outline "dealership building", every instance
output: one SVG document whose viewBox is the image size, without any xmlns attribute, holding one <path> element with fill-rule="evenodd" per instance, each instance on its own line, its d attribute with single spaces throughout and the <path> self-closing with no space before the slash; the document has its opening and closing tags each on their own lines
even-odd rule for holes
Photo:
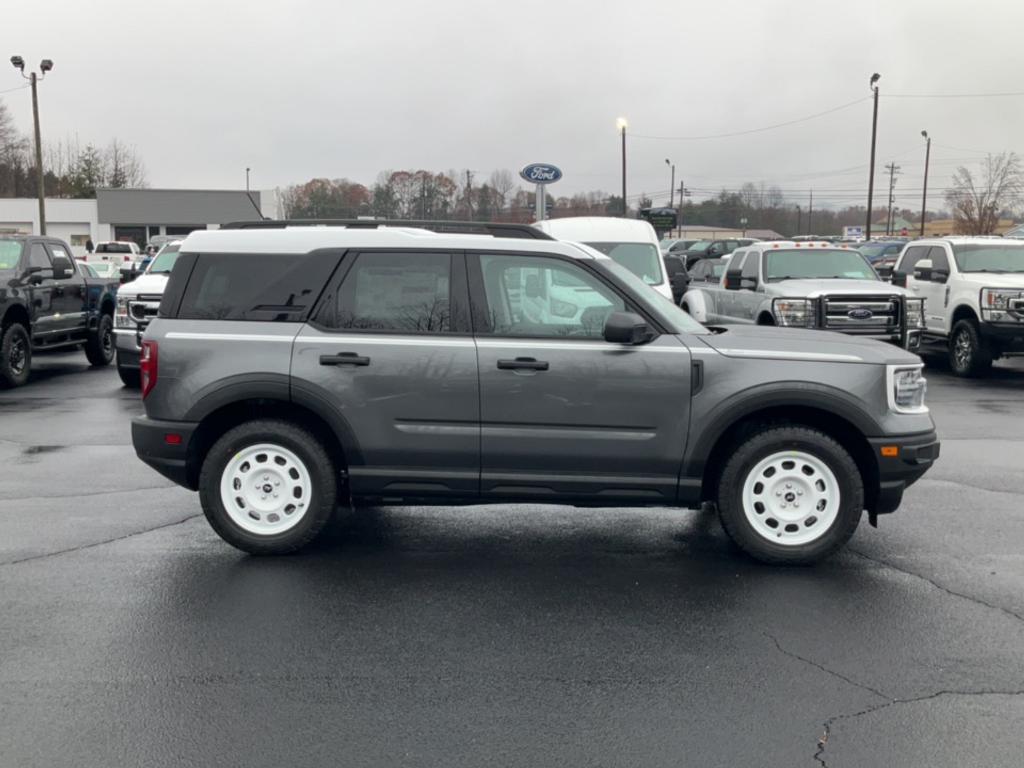
<svg viewBox="0 0 1024 768">
<path fill-rule="evenodd" d="M 133 240 L 142 247 L 155 235 L 185 235 L 196 229 L 213 229 L 232 221 L 279 217 L 278 191 L 139 189 L 100 188 L 95 199 L 46 198 L 45 203 L 47 234 L 68 241 L 76 257 L 85 254 L 88 239 L 95 243 L 108 240 Z M 0 198 L 0 234 L 39 233 L 38 201 L 34 198 Z"/>
</svg>

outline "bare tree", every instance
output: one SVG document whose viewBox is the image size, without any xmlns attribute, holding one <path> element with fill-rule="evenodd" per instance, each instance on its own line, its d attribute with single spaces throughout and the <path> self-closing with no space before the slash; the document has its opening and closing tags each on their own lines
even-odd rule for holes
<svg viewBox="0 0 1024 768">
<path fill-rule="evenodd" d="M 974 235 L 993 234 L 998 225 L 1001 211 L 1019 206 L 1024 189 L 1024 170 L 1015 152 L 988 155 L 982 164 L 977 180 L 967 167 L 960 166 L 953 175 L 951 188 L 946 194 L 946 200 L 953 212 L 956 231 L 961 234 Z"/>
<path fill-rule="evenodd" d="M 138 188 L 147 186 L 145 166 L 134 147 L 126 144 L 116 138 L 111 140 L 105 151 L 104 158 L 106 165 L 108 182 L 111 187 L 124 188 Z"/>
<path fill-rule="evenodd" d="M 510 202 L 510 196 L 517 186 L 514 177 L 510 171 L 506 169 L 501 169 L 491 172 L 489 179 L 489 185 L 494 190 L 495 200 L 495 207 L 500 214 Z"/>
</svg>

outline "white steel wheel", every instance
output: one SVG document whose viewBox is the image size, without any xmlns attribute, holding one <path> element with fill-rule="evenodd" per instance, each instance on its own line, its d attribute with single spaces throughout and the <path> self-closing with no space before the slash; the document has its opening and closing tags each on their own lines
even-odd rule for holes
<svg viewBox="0 0 1024 768">
<path fill-rule="evenodd" d="M 313 485 L 310 473 L 305 464 L 294 452 L 282 446 L 269 443 L 260 443 L 243 448 L 230 458 L 222 471 L 220 483 L 221 504 L 233 523 L 246 532 L 261 536 L 274 536 L 290 530 L 301 521 L 313 503 Z"/>
<path fill-rule="evenodd" d="M 801 451 L 788 450 L 775 453 L 759 461 L 747 474 L 742 487 L 742 505 L 744 515 L 754 532 L 767 541 L 784 546 L 797 546 L 814 542 L 827 533 L 838 515 L 841 504 L 840 486 L 836 476 L 826 463 L 814 455 Z"/>
</svg>

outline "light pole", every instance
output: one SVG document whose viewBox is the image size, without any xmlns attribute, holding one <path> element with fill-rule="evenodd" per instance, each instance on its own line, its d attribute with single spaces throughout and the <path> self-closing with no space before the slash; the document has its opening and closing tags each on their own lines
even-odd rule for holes
<svg viewBox="0 0 1024 768">
<path fill-rule="evenodd" d="M 22 76 L 30 81 L 31 86 L 34 124 L 35 154 L 37 178 L 40 235 L 46 235 L 44 172 L 42 162 L 41 135 L 40 129 L 37 90 L 37 82 L 45 77 L 46 73 L 53 69 L 53 61 L 49 59 L 43 59 L 40 64 L 40 75 L 33 71 L 26 75 L 24 71 L 25 63 L 21 56 L 15 55 L 10 60 L 13 66 L 21 72 Z"/>
<path fill-rule="evenodd" d="M 616 126 L 621 135 L 622 192 L 623 217 L 627 217 L 628 208 L 626 200 L 626 131 L 628 127 L 628 121 L 623 117 L 619 117 L 616 122 Z"/>
<path fill-rule="evenodd" d="M 869 176 L 869 183 L 867 207 L 867 218 L 865 230 L 865 240 L 870 242 L 871 232 L 874 178 L 877 128 L 878 104 L 879 89 L 877 84 L 881 74 L 875 73 L 871 76 L 869 86 L 873 92 L 873 113 Z"/>
<path fill-rule="evenodd" d="M 925 236 L 925 222 L 927 194 L 928 175 L 930 156 L 930 144 L 931 140 L 926 130 L 922 130 L 921 134 L 926 140 L 926 152 L 922 206 L 920 233 L 921 238 Z"/>
<path fill-rule="evenodd" d="M 670 159 L 665 159 L 665 163 L 671 166 L 670 200 L 669 207 L 674 207 L 675 165 L 671 163 Z"/>
<path fill-rule="evenodd" d="M 246 193 L 248 194 L 250 190 L 250 174 L 251 168 L 247 166 L 245 170 L 246 176 Z"/>
</svg>

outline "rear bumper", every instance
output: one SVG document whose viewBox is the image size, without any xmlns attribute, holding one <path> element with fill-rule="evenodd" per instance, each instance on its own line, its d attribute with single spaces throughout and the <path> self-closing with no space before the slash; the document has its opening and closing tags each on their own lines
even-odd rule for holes
<svg viewBox="0 0 1024 768">
<path fill-rule="evenodd" d="M 162 475 L 176 483 L 191 490 L 196 490 L 195 483 L 189 479 L 189 446 L 198 424 L 186 422 L 152 420 L 144 416 L 132 419 L 132 441 L 139 458 Z M 168 442 L 169 436 L 177 435 L 181 440 L 175 443 L 175 437 Z"/>
<path fill-rule="evenodd" d="M 877 464 L 879 483 L 873 506 L 868 511 L 877 514 L 884 514 L 892 512 L 900 505 L 904 490 L 918 480 L 934 463 L 940 455 L 940 444 L 935 431 L 913 435 L 877 438 L 868 438 Z M 883 447 L 895 451 L 895 455 L 887 456 L 882 454 Z"/>
</svg>

